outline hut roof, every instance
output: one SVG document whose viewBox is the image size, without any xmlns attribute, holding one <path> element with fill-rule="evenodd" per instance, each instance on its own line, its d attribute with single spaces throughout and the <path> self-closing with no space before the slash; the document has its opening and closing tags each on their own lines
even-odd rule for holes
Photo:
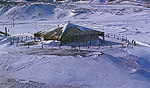
<svg viewBox="0 0 150 88">
<path fill-rule="evenodd" d="M 45 35 L 54 36 L 60 36 L 61 35 L 63 30 L 62 31 L 63 27 L 58 27 L 60 28 L 56 28 L 56 29 L 46 33 Z"/>
<path fill-rule="evenodd" d="M 48 32 L 44 31 L 40 31 L 35 34 L 42 34 L 48 36 L 64 36 L 73 35 L 88 34 L 102 34 L 103 36 L 103 32 L 98 31 L 88 28 L 76 25 L 71 23 L 67 23 L 66 25 L 65 23 L 65 26 L 57 28 L 53 30 Z"/>
<path fill-rule="evenodd" d="M 61 37 L 62 36 L 73 35 L 86 34 L 100 34 L 103 32 L 98 31 L 88 28 L 76 25 L 71 23 L 67 23 L 63 28 L 62 30 L 63 30 Z"/>
</svg>

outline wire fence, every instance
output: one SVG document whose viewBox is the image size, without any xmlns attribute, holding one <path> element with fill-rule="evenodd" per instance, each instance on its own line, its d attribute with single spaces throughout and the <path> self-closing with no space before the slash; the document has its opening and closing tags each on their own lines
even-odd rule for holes
<svg viewBox="0 0 150 88">
<path fill-rule="evenodd" d="M 87 41 L 85 46 L 83 43 L 79 44 L 80 43 L 70 45 L 68 44 L 64 44 L 64 43 L 60 41 L 56 43 L 52 44 L 49 44 L 49 46 L 55 46 L 60 48 L 60 49 L 64 47 L 64 46 L 67 47 L 65 46 L 72 48 L 81 49 L 81 46 L 83 49 L 83 47 L 88 49 L 92 47 L 97 47 L 95 48 L 100 49 L 101 47 L 105 48 L 104 47 L 110 48 L 117 47 L 125 48 L 128 47 L 132 45 L 136 46 L 137 45 L 135 41 L 133 40 L 130 42 L 127 37 L 117 35 L 113 34 L 112 34 L 108 33 L 110 34 L 105 34 L 105 38 L 113 39 L 111 40 L 114 41 L 119 41 L 119 43 L 113 42 L 106 42 L 108 43 L 104 42 L 106 41 L 98 43 L 97 45 L 93 45 L 87 44 Z M 11 45 L 16 44 L 16 47 L 26 45 L 29 49 L 31 45 L 41 45 L 42 50 L 46 44 L 44 43 L 42 38 L 39 38 L 31 36 L 29 37 L 30 36 L 18 37 L 14 37 L 16 36 L 12 37 L 10 43 Z"/>
</svg>

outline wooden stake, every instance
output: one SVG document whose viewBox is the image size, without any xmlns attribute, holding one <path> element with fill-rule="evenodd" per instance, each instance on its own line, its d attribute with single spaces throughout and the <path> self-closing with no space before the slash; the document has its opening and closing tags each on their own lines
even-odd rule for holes
<svg viewBox="0 0 150 88">
<path fill-rule="evenodd" d="M 7 27 L 5 27 L 5 36 L 8 36 L 7 31 Z"/>
<path fill-rule="evenodd" d="M 80 49 L 80 44 L 79 46 L 79 51 Z"/>
<path fill-rule="evenodd" d="M 124 48 L 124 44 L 122 42 L 122 48 Z"/>
<path fill-rule="evenodd" d="M 110 48 L 112 48 L 112 44 L 110 44 Z"/>
<path fill-rule="evenodd" d="M 11 37 L 11 44 L 10 42 L 11 46 L 13 43 L 13 39 Z"/>
<path fill-rule="evenodd" d="M 109 35 L 108 33 L 108 37 L 109 39 Z"/>
<path fill-rule="evenodd" d="M 26 42 L 27 40 L 27 35 L 26 37 Z"/>
<path fill-rule="evenodd" d="M 17 39 L 16 47 L 18 47 L 18 41 Z"/>
<path fill-rule="evenodd" d="M 15 26 L 14 23 L 15 19 L 13 19 L 13 28 Z"/>
<path fill-rule="evenodd" d="M 28 49 L 29 47 L 29 41 L 28 43 Z"/>
<path fill-rule="evenodd" d="M 42 43 L 42 50 L 43 48 L 43 41 Z"/>
<path fill-rule="evenodd" d="M 114 39 L 116 35 L 114 33 Z"/>
</svg>

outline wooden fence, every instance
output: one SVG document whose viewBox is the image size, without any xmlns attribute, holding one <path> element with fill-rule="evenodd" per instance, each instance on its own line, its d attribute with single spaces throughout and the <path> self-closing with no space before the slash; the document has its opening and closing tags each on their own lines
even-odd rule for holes
<svg viewBox="0 0 150 88">
<path fill-rule="evenodd" d="M 118 41 L 124 42 L 122 43 L 117 44 L 111 43 L 106 43 L 108 44 L 100 43 L 96 45 L 91 45 L 86 43 L 86 44 L 82 46 L 81 44 L 71 45 L 64 44 L 62 43 L 58 45 L 60 46 L 58 46 L 60 49 L 64 46 L 69 46 L 71 48 L 77 48 L 77 46 L 79 50 L 81 47 L 87 47 L 89 50 L 90 47 L 94 47 L 93 46 L 98 48 L 99 49 L 103 46 L 104 47 L 105 46 L 109 46 L 109 48 L 113 48 L 115 46 L 119 46 L 123 48 L 128 47 L 130 45 L 135 45 L 136 47 L 136 42 L 133 40 L 130 42 L 127 37 L 117 35 L 113 34 L 105 34 L 105 37 L 110 38 L 116 39 Z M 34 37 L 32 36 L 28 37 L 30 36 L 20 37 L 14 37 L 16 36 L 12 37 L 11 41 L 10 42 L 11 46 L 12 45 L 16 43 L 16 47 L 20 46 L 19 45 L 19 43 L 25 43 L 23 44 L 28 46 L 29 49 L 30 45 L 32 45 L 33 44 L 34 46 L 33 42 L 27 42 L 30 40 L 35 42 L 39 42 L 40 45 L 41 43 L 41 47 L 44 48 L 44 44 L 42 39 L 40 38 Z M 50 45 L 53 46 L 55 45 Z"/>
</svg>

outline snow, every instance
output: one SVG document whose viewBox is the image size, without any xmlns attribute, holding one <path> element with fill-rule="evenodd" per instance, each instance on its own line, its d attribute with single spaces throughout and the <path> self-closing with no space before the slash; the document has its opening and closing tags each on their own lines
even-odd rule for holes
<svg viewBox="0 0 150 88">
<path fill-rule="evenodd" d="M 23 87 L 25 86 L 38 85 L 47 88 L 52 85 L 55 88 L 62 88 L 66 86 L 69 88 L 121 88 L 150 88 L 150 58 L 150 44 L 149 35 L 150 13 L 149 8 L 146 8 L 144 3 L 140 3 L 140 7 L 137 3 L 127 1 L 118 3 L 119 4 L 113 3 L 106 4 L 98 3 L 101 0 L 95 0 L 93 3 L 89 2 L 86 3 L 81 1 L 73 3 L 74 2 L 68 3 L 57 4 L 43 3 L 19 3 L 16 5 L 7 4 L 7 5 L 2 4 L 0 8 L 1 13 L 0 18 L 2 18 L 0 22 L 0 31 L 4 31 L 7 26 L 8 32 L 11 36 L 5 36 L 0 34 L 0 77 L 1 88 L 6 88 L 15 84 L 17 88 L 17 84 Z M 83 47 L 81 42 L 81 46 L 72 47 L 70 46 L 61 46 L 61 50 L 58 41 L 42 41 L 35 45 L 30 45 L 29 47 L 25 45 L 20 45 L 24 43 L 19 41 L 18 48 L 16 41 L 11 45 L 11 40 L 13 36 L 18 37 L 31 37 L 34 33 L 38 31 L 50 29 L 51 30 L 57 28 L 59 24 L 59 26 L 69 26 L 66 23 L 68 19 L 71 23 L 82 26 L 87 28 L 105 32 L 106 36 L 109 32 L 111 37 L 105 37 L 106 41 L 99 46 L 94 42 L 92 43 L 98 46 Z M 133 39 L 137 45 L 131 44 L 126 43 L 126 41 L 118 40 L 117 37 L 118 35 L 121 39 L 123 35 L 131 43 Z M 44 47 L 42 49 L 42 42 L 44 43 Z M 14 28 L 13 25 L 13 19 L 15 19 L 14 22 Z M 117 36 L 114 39 L 114 33 Z M 33 40 L 23 41 L 28 42 Z M 110 49 L 110 44 L 113 46 Z M 125 46 L 122 49 L 122 44 Z M 79 84 L 79 87 L 75 86 Z M 31 18 L 34 16 L 36 18 Z"/>
</svg>

